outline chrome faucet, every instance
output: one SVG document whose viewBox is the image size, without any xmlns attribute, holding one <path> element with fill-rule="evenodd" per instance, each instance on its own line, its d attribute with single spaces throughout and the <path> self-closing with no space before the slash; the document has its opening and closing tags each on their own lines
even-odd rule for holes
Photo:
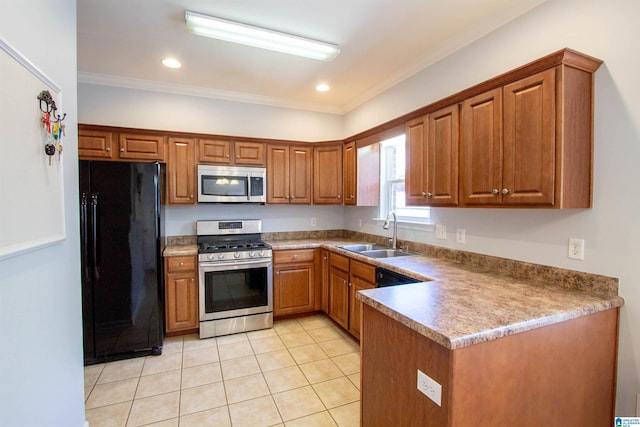
<svg viewBox="0 0 640 427">
<path fill-rule="evenodd" d="M 392 249 L 397 249 L 397 219 L 396 215 L 394 211 L 389 211 L 386 217 L 385 221 L 383 225 L 383 229 L 389 229 L 389 218 L 392 214 L 394 223 L 393 228 L 393 235 L 391 239 Z"/>
</svg>

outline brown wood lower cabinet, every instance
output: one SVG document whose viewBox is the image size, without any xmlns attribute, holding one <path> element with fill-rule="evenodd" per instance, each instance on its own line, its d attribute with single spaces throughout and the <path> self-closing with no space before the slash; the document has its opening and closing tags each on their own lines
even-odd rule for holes
<svg viewBox="0 0 640 427">
<path fill-rule="evenodd" d="M 356 299 L 356 293 L 361 290 L 372 289 L 376 287 L 375 282 L 375 266 L 352 259 L 350 261 L 350 266 L 349 301 L 349 332 L 357 338 L 360 339 L 360 326 L 362 302 Z"/>
<path fill-rule="evenodd" d="M 311 312 L 319 309 L 320 301 L 316 295 L 320 289 L 316 284 L 316 276 L 317 270 L 316 266 L 317 258 L 315 249 L 303 249 L 299 250 L 284 250 L 274 251 L 273 286 L 273 300 L 274 316 L 279 316 Z"/>
<path fill-rule="evenodd" d="M 198 291 L 197 268 L 197 256 L 176 256 L 176 257 L 165 257 L 165 309 L 166 331 L 166 335 L 177 335 L 191 333 L 198 330 Z"/>
<path fill-rule="evenodd" d="M 536 427 L 543 426 L 610 426 L 614 415 L 618 309 L 612 309 L 459 349 L 449 350 L 368 305 L 364 305 L 361 344 L 361 426 L 423 426 L 427 427 L 506 426 Z M 417 370 L 422 371 L 442 386 L 441 406 L 417 390 Z"/>
<path fill-rule="evenodd" d="M 345 329 L 348 330 L 349 316 L 349 258 L 339 254 L 331 252 L 329 256 L 328 298 L 328 316 Z"/>
</svg>

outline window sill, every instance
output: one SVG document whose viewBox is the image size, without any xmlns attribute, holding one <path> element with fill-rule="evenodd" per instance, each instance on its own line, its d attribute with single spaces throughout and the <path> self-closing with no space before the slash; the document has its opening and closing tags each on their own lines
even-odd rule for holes
<svg viewBox="0 0 640 427">
<path fill-rule="evenodd" d="M 425 231 L 435 231 L 435 224 L 431 223 L 419 222 L 415 221 L 403 220 L 398 220 L 398 228 L 403 229 L 407 229 Z M 373 218 L 373 221 L 380 225 L 384 224 L 386 218 Z M 391 224 L 394 221 L 390 220 Z"/>
</svg>

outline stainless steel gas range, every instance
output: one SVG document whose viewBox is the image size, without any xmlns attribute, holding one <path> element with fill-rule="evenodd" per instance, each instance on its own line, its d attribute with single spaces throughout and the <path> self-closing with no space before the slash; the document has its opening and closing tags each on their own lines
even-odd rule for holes
<svg viewBox="0 0 640 427">
<path fill-rule="evenodd" d="M 272 253 L 271 247 L 261 240 L 261 220 L 213 220 L 196 222 L 196 230 L 198 246 L 200 338 L 205 338 L 261 329 L 273 327 L 273 298 Z"/>
</svg>

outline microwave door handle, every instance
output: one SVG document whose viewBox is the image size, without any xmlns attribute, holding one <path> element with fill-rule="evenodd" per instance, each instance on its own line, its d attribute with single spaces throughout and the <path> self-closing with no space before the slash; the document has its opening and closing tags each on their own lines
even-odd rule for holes
<svg viewBox="0 0 640 427">
<path fill-rule="evenodd" d="M 250 201 L 251 199 L 251 175 L 249 174 L 247 174 L 247 200 Z"/>
</svg>

